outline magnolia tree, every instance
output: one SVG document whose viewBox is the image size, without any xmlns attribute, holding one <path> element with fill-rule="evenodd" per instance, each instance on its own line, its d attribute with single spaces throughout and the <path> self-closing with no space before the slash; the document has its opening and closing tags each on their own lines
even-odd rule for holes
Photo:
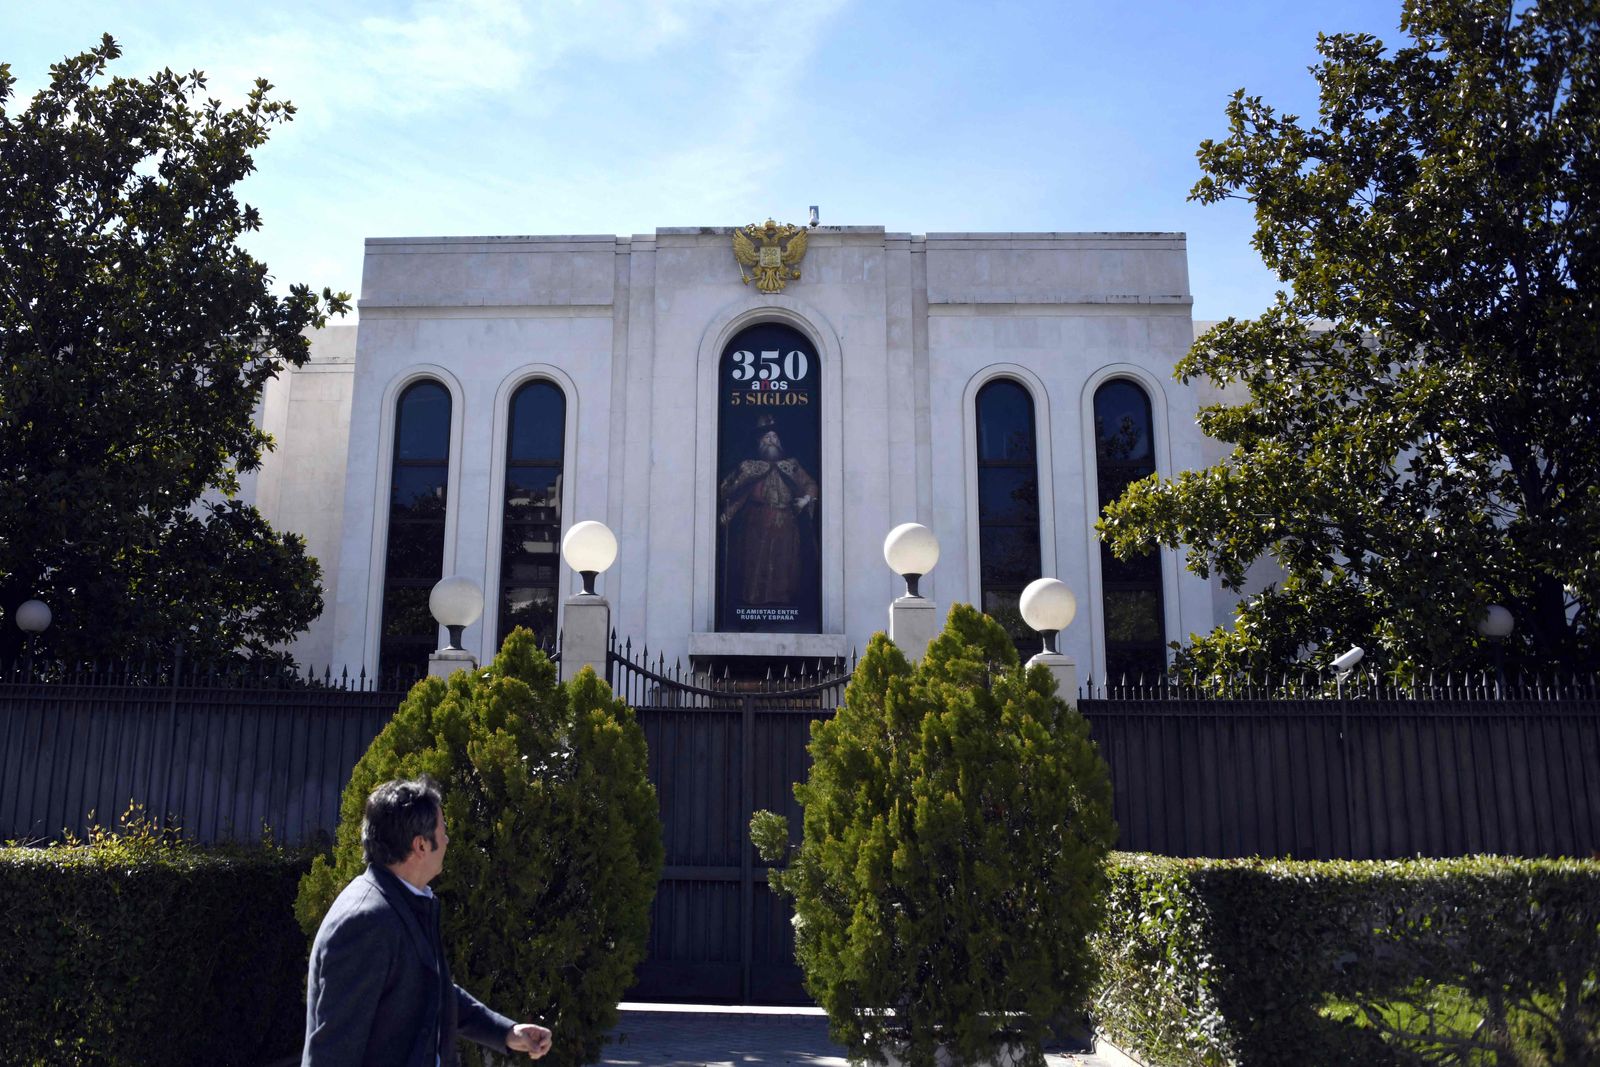
<svg viewBox="0 0 1600 1067">
<path fill-rule="evenodd" d="M 263 658 L 307 627 L 322 610 L 320 571 L 298 536 L 275 532 L 255 508 L 234 499 L 241 473 L 256 469 L 271 441 L 252 419 L 266 381 L 308 358 L 307 332 L 346 309 L 347 296 L 296 284 L 279 294 L 268 271 L 241 244 L 262 225 L 257 209 L 239 200 L 236 186 L 254 170 L 254 154 L 295 110 L 260 80 L 236 109 L 207 98 L 205 76 L 162 71 L 144 80 L 105 76 L 120 50 L 108 35 L 97 48 L 52 66 L 48 85 L 19 107 L 9 66 L 0 62 L 0 486 L 0 610 L 8 615 L 24 600 L 42 597 L 54 610 L 55 624 L 41 636 L 45 648 L 67 657 L 125 654 L 182 642 L 191 654 L 215 659 L 241 652 Z M 15 653 L 22 634 L 7 621 L 0 629 L 0 661 Z"/>
<path fill-rule="evenodd" d="M 1095 974 L 1087 939 L 1101 918 L 1105 859 L 1115 836 L 1108 771 L 1081 716 L 1058 696 L 1049 670 L 1021 668 L 1012 640 L 997 623 L 966 605 L 956 605 L 921 663 L 914 667 L 882 633 L 875 636 L 848 686 L 844 704 L 833 719 L 813 724 L 809 780 L 794 789 L 804 813 L 801 842 L 793 850 L 783 817 L 764 811 L 752 819 L 752 837 L 765 859 L 788 865 L 769 874 L 774 888 L 794 899 L 797 955 L 809 991 L 829 1015 L 832 1035 L 856 1058 L 895 1054 L 909 1063 L 931 1067 L 940 1048 L 956 1067 L 990 1058 L 1004 1045 L 1021 1050 L 1024 1063 L 1043 1066 L 1040 1044 L 1055 1022 L 1084 1005 Z"/>
<path fill-rule="evenodd" d="M 1229 384 L 1238 398 L 1201 412 L 1204 432 L 1234 447 L 1220 465 L 1170 480 L 1140 482 L 1106 510 L 1101 529 L 1119 556 L 1185 544 L 1189 569 L 1242 591 L 1247 567 L 1264 558 L 1281 567 L 1281 581 L 1242 602 L 1238 624 L 1196 638 L 1179 665 L 1202 670 L 1273 670 L 1326 661 L 1355 642 L 1367 647 L 1370 664 L 1399 671 L 1485 666 L 1497 650 L 1476 628 L 1493 603 L 1509 608 L 1516 628 L 1502 648 L 1511 666 L 1588 671 L 1600 660 L 1600 270 L 1600 15 L 1593 0 L 1408 0 L 1401 15 L 1406 40 L 1394 50 L 1366 34 L 1320 37 L 1317 115 L 1301 120 L 1240 91 L 1228 106 L 1229 136 L 1200 146 L 1202 177 L 1190 197 L 1206 203 L 1243 199 L 1255 210 L 1255 247 L 1286 287 L 1272 308 L 1253 320 L 1228 320 L 1198 339 L 1177 374 Z"/>
<path fill-rule="evenodd" d="M 663 855 L 655 791 L 648 779 L 645 737 L 633 714 L 589 668 L 564 685 L 528 630 L 517 628 L 487 669 L 420 681 L 356 766 L 344 794 L 332 857 L 318 857 L 302 883 L 295 910 L 303 928 L 312 936 L 340 890 L 364 869 L 360 835 L 365 801 L 374 787 L 389 779 L 427 774 L 440 784 L 451 841 L 447 863 L 434 885 L 445 904 L 443 933 L 456 981 L 492 1007 L 521 1020 L 539 1020 L 559 1035 L 545 1062 L 571 1067 L 597 1060 L 604 1033 L 615 1024 L 617 1004 L 645 953 L 650 912 Z M 479 1056 L 476 1046 L 463 1046 L 465 1056 Z"/>
</svg>

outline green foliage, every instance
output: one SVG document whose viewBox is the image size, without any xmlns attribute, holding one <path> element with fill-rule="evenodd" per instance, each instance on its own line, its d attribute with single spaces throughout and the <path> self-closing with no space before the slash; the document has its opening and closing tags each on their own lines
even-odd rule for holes
<svg viewBox="0 0 1600 1067">
<path fill-rule="evenodd" d="M 297 884 L 307 868 L 306 857 L 271 848 L 202 850 L 130 810 L 120 830 L 93 830 L 88 841 L 44 847 L 0 847 L 0 961 L 0 1018 L 6 1020 L 0 1062 L 7 1067 L 137 1067 L 159 1063 L 252 1067 L 293 1054 L 302 1039 L 306 948 L 292 909 Z"/>
<path fill-rule="evenodd" d="M 1100 1027 L 1112 1041 L 1157 1067 L 1319 1065 L 1481 1064 L 1508 1067 L 1591 1064 L 1600 1060 L 1600 861 L 1477 858 L 1437 860 L 1336 862 L 1171 859 L 1120 854 L 1113 858 L 1106 924 L 1094 939 L 1104 975 L 1096 1004 Z"/>
<path fill-rule="evenodd" d="M 809 991 L 829 1014 L 832 1035 L 856 1058 L 880 1058 L 889 1049 L 917 1067 L 932 1067 L 937 1046 L 946 1045 L 956 1067 L 989 1057 L 1002 1042 L 1019 1044 L 1031 1065 L 1041 1065 L 1040 1043 L 1057 1017 L 1083 1005 L 1095 973 L 1086 938 L 1100 920 L 1105 856 L 1114 838 L 1109 777 L 1082 717 L 1057 696 L 1047 669 L 1023 670 L 1008 634 L 969 606 L 958 604 L 916 668 L 880 633 L 858 665 L 835 719 L 812 724 L 810 779 L 794 790 L 804 812 L 803 840 L 785 869 L 769 872 L 773 887 L 795 899 L 798 959 Z M 752 820 L 752 839 L 769 863 L 788 853 L 788 831 L 781 817 L 765 811 Z"/>
<path fill-rule="evenodd" d="M 442 875 L 433 884 L 444 903 L 444 937 L 455 981 L 491 1007 L 520 1021 L 538 1021 L 554 1030 L 553 1067 L 574 1067 L 597 1059 L 619 1002 L 646 950 L 649 915 L 663 857 L 656 793 L 648 779 L 645 738 L 632 713 L 590 669 L 564 685 L 529 631 L 518 627 L 486 670 L 420 680 L 356 766 L 344 795 L 332 860 L 319 856 L 302 884 L 295 910 L 303 930 L 312 936 L 342 887 L 365 869 L 359 835 L 366 799 L 378 783 L 428 773 L 442 786 L 450 842 Z M 462 1044 L 465 1055 L 476 1056 L 475 1046 Z"/>
<path fill-rule="evenodd" d="M 1313 124 L 1239 91 L 1228 106 L 1229 136 L 1202 144 L 1194 201 L 1246 200 L 1256 212 L 1255 247 L 1288 289 L 1258 320 L 1227 320 L 1200 338 L 1176 370 L 1183 380 L 1209 379 L 1229 387 L 1232 398 L 1200 414 L 1204 432 L 1235 447 L 1222 464 L 1175 479 L 1139 482 L 1105 512 L 1101 532 L 1124 559 L 1160 544 L 1188 546 L 1189 569 L 1238 589 L 1251 562 L 1270 557 L 1287 575 L 1278 585 L 1243 601 L 1237 626 L 1194 637 L 1179 666 L 1207 672 L 1279 670 L 1308 656 L 1319 664 L 1355 642 L 1368 648 L 1370 665 L 1393 670 L 1483 666 L 1491 654 L 1474 626 L 1491 602 L 1509 607 L 1517 625 L 1506 651 L 1512 665 L 1586 670 L 1600 658 L 1594 613 L 1600 608 L 1600 270 L 1600 9 L 1594 1 L 1407 0 L 1401 26 L 1411 39 L 1392 52 L 1367 34 L 1319 37 L 1320 108 Z"/>
<path fill-rule="evenodd" d="M 260 80 L 242 107 L 230 110 L 204 97 L 204 77 L 163 71 L 144 81 L 102 77 L 120 50 L 109 36 L 96 48 L 52 66 L 50 83 L 23 109 L 8 108 L 15 78 L 0 63 L 0 485 L 0 610 L 37 595 L 49 602 L 56 617 L 43 639 L 64 657 L 125 653 L 182 639 L 193 655 L 216 659 L 242 649 L 259 655 L 304 629 L 322 608 L 318 569 L 298 536 L 276 534 L 251 506 L 200 500 L 207 491 L 235 494 L 238 473 L 256 469 L 270 440 L 251 420 L 264 384 L 287 364 L 303 365 L 310 346 L 304 332 L 346 309 L 346 297 L 297 285 L 278 297 L 266 269 L 238 244 L 261 224 L 257 210 L 237 200 L 233 187 L 254 169 L 252 154 L 294 110 Z M 14 653 L 18 632 L 0 627 L 0 659 Z"/>
</svg>

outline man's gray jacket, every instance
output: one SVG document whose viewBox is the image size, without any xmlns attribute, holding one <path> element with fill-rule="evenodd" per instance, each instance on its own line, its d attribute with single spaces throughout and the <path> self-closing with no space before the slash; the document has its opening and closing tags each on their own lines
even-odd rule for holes
<svg viewBox="0 0 1600 1067">
<path fill-rule="evenodd" d="M 306 1034 L 301 1067 L 434 1067 L 436 1060 L 445 1067 L 457 1065 L 456 1035 L 502 1051 L 513 1024 L 452 983 L 443 952 L 435 956 L 433 939 L 418 918 L 419 906 L 407 898 L 413 895 L 392 872 L 372 865 L 343 889 L 321 924 L 311 952 L 308 975 Z"/>
</svg>

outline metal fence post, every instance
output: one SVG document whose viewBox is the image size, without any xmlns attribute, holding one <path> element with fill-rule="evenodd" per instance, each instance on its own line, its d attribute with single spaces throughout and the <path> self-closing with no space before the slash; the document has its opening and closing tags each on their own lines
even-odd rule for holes
<svg viewBox="0 0 1600 1067">
<path fill-rule="evenodd" d="M 162 792 L 162 810 L 157 815 L 163 827 L 167 826 L 171 810 L 174 768 L 177 745 L 176 739 L 179 678 L 181 674 L 183 658 L 183 646 L 179 643 L 174 646 L 173 670 L 169 690 L 168 738 L 165 763 L 166 771 Z M 147 817 L 152 813 L 146 812 Z"/>
<path fill-rule="evenodd" d="M 753 844 L 743 836 L 754 809 L 753 767 L 754 697 L 747 693 L 742 698 L 741 721 L 741 838 L 740 842 L 741 866 L 741 1002 L 749 1003 L 751 995 L 751 977 L 753 961 Z"/>
<path fill-rule="evenodd" d="M 1344 810 L 1347 830 L 1346 847 L 1347 852 L 1354 854 L 1356 847 L 1355 825 L 1350 750 L 1350 743 L 1348 733 L 1349 720 L 1347 703 L 1340 699 L 1340 719 L 1339 744 L 1344 796 Z"/>
</svg>

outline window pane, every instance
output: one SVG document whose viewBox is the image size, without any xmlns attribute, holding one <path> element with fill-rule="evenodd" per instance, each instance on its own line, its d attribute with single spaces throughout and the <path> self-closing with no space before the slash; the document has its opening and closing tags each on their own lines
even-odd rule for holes
<svg viewBox="0 0 1600 1067">
<path fill-rule="evenodd" d="M 502 564 L 508 567 L 519 563 L 542 561 L 544 565 L 552 566 L 559 553 L 560 528 L 552 524 L 509 524 L 505 527 L 502 542 Z M 502 584 L 507 584 L 513 579 L 508 575 L 502 575 Z"/>
<path fill-rule="evenodd" d="M 1101 542 L 1102 580 L 1106 586 L 1131 583 L 1159 589 L 1160 583 L 1160 558 L 1158 552 L 1151 552 L 1129 560 L 1121 560 L 1111 553 L 1110 546 Z"/>
<path fill-rule="evenodd" d="M 535 381 L 520 388 L 513 398 L 512 405 L 508 458 L 512 460 L 561 460 L 564 449 L 564 397 L 559 388 L 549 382 Z"/>
<path fill-rule="evenodd" d="M 1028 627 L 1021 616 L 1019 607 L 1020 593 L 1019 589 L 995 590 L 986 589 L 982 596 L 983 612 L 995 620 L 1016 643 L 1039 640 L 1037 634 Z"/>
<path fill-rule="evenodd" d="M 427 522 L 391 522 L 389 533 L 385 582 L 420 582 L 430 585 L 442 576 L 442 561 L 444 542 L 443 523 Z"/>
<path fill-rule="evenodd" d="M 553 634 L 555 625 L 556 598 L 554 588 L 546 586 L 512 587 L 503 591 L 500 626 L 500 639 L 502 643 L 513 627 L 524 626 L 543 638 Z"/>
<path fill-rule="evenodd" d="M 541 522 L 560 523 L 561 471 L 559 467 L 513 467 L 507 470 L 505 500 L 505 522 Z"/>
<path fill-rule="evenodd" d="M 979 474 L 979 488 L 980 522 L 1015 522 L 1038 523 L 1038 486 L 1033 467 L 1019 468 L 983 468 Z"/>
<path fill-rule="evenodd" d="M 435 382 L 422 382 L 407 388 L 399 403 L 397 434 L 397 458 L 408 460 L 444 460 L 448 459 L 450 420 L 450 395 L 443 386 Z"/>
<path fill-rule="evenodd" d="M 1104 592 L 1105 622 L 1105 636 L 1108 647 L 1115 644 L 1133 642 L 1160 642 L 1162 638 L 1162 624 L 1159 592 L 1155 590 L 1125 590 L 1109 589 Z"/>
<path fill-rule="evenodd" d="M 1040 557 L 1037 527 L 980 526 L 981 580 L 986 588 L 990 585 L 1027 584 L 1040 576 Z"/>
<path fill-rule="evenodd" d="M 410 586 L 396 585 L 386 588 L 384 598 L 383 625 L 383 635 L 386 639 L 395 637 L 420 639 L 425 633 L 431 642 L 437 635 L 438 625 L 431 615 L 428 604 L 431 587 L 427 585 Z"/>
<path fill-rule="evenodd" d="M 1034 459 L 1034 421 L 1031 395 L 1018 382 L 1001 379 L 984 386 L 977 395 L 978 461 L 1021 461 Z"/>
<path fill-rule="evenodd" d="M 1131 484 L 1144 478 L 1154 472 L 1153 466 L 1137 467 L 1122 465 L 1102 464 L 1098 472 L 1098 485 L 1099 503 L 1102 509 L 1117 501 Z"/>
<path fill-rule="evenodd" d="M 1151 449 L 1150 406 L 1142 388 L 1128 380 L 1114 380 L 1100 387 L 1095 394 L 1095 412 L 1098 458 L 1108 462 L 1149 464 L 1153 471 L 1153 454 Z"/>
<path fill-rule="evenodd" d="M 409 518 L 437 515 L 442 521 L 446 494 L 447 469 L 444 465 L 397 466 L 392 474 L 391 503 L 393 510 Z"/>
</svg>

